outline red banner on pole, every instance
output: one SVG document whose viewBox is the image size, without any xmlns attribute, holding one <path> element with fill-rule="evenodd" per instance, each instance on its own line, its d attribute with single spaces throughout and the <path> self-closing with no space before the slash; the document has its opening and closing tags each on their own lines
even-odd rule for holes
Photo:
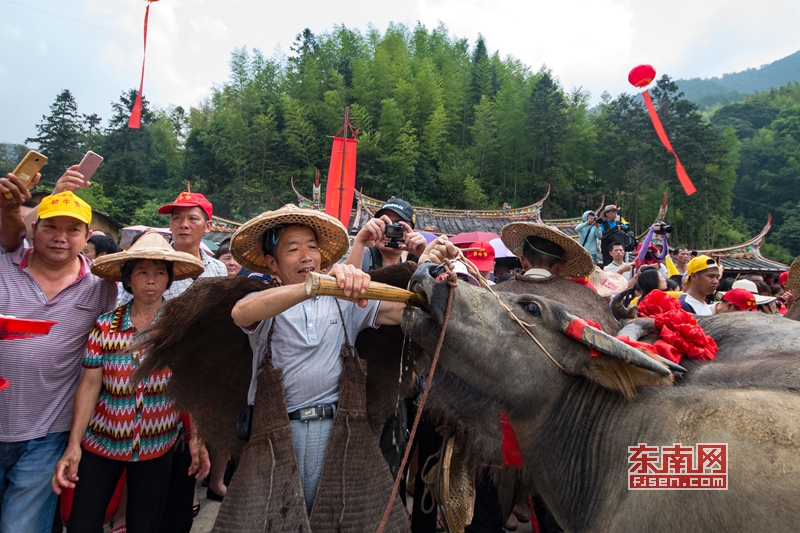
<svg viewBox="0 0 800 533">
<path fill-rule="evenodd" d="M 146 46 L 148 22 L 149 10 L 150 5 L 148 4 L 146 8 L 144 23 L 144 49 L 142 70 L 139 89 L 129 120 L 129 128 L 138 129 L 140 127 L 142 104 L 143 78 L 144 79 L 146 53 Z"/>
<path fill-rule="evenodd" d="M 334 137 L 326 189 L 326 195 L 325 212 L 329 215 L 336 217 L 348 228 L 354 197 L 356 166 L 357 141 L 353 139 L 345 139 L 341 137 Z"/>
<path fill-rule="evenodd" d="M 644 91 L 642 94 L 644 101 L 657 134 L 662 143 L 669 152 L 674 156 L 676 163 L 676 172 L 680 182 L 688 196 L 697 191 L 681 163 L 668 138 L 661 122 L 657 114 L 651 98 L 648 91 Z"/>
</svg>

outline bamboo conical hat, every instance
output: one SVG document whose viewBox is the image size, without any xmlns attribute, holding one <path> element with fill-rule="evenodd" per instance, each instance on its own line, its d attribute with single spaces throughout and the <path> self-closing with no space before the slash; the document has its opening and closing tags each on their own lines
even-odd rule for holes
<svg viewBox="0 0 800 533">
<path fill-rule="evenodd" d="M 127 250 L 120 252 L 101 256 L 95 259 L 90 271 L 100 278 L 110 281 L 121 281 L 122 275 L 122 268 L 125 262 L 134 259 L 143 259 L 168 261 L 173 263 L 173 280 L 179 280 L 196 277 L 204 272 L 205 266 L 201 260 L 187 253 L 174 250 L 162 235 L 154 230 L 149 230 L 144 234 Z"/>
</svg>

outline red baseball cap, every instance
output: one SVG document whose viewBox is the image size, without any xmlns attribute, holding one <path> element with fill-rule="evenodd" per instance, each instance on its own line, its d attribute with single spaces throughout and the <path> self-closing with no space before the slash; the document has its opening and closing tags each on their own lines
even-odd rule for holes
<svg viewBox="0 0 800 533">
<path fill-rule="evenodd" d="M 491 271 L 494 267 L 495 251 L 493 247 L 489 242 L 483 241 L 478 241 L 467 246 L 467 248 L 477 248 L 479 249 L 465 252 L 465 258 L 472 262 L 479 271 Z"/>
<path fill-rule="evenodd" d="M 779 275 L 779 279 L 778 281 L 780 286 L 782 287 L 786 285 L 788 281 L 789 272 L 788 270 L 783 272 Z"/>
<path fill-rule="evenodd" d="M 753 310 L 757 308 L 756 304 L 756 300 L 753 294 L 745 289 L 735 288 L 724 293 L 723 300 L 736 306 L 741 311 Z"/>
<path fill-rule="evenodd" d="M 160 207 L 157 212 L 160 214 L 171 214 L 176 207 L 200 207 L 206 214 L 209 219 L 211 219 L 213 212 L 213 205 L 207 200 L 203 194 L 188 192 L 181 192 L 173 203 Z"/>
</svg>

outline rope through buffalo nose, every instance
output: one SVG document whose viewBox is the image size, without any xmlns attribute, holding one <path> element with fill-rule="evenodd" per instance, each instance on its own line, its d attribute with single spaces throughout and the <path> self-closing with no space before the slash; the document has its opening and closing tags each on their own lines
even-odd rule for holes
<svg viewBox="0 0 800 533">
<path fill-rule="evenodd" d="M 445 260 L 442 264 L 431 271 L 432 274 L 441 267 L 443 271 L 436 276 L 435 284 L 440 284 L 446 281 L 450 288 L 445 312 L 441 330 L 424 390 L 418 406 L 417 412 L 399 470 L 395 479 L 391 495 L 377 533 L 382 533 L 388 521 L 394 501 L 397 497 L 400 482 L 409 459 L 410 452 L 433 380 L 448 323 L 455 291 L 458 279 L 453 267 L 449 260 Z"/>
<path fill-rule="evenodd" d="M 457 275 L 450 261 L 447 260 L 432 270 L 431 274 L 435 276 L 435 284 L 438 285 L 446 281 L 450 287 L 456 287 L 458 279 Z M 450 301 L 448 298 L 448 305 Z"/>
</svg>

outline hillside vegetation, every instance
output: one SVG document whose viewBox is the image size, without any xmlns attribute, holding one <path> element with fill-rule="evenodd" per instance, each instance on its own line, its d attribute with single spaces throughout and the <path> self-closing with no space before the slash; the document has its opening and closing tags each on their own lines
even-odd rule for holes
<svg viewBox="0 0 800 533">
<path fill-rule="evenodd" d="M 769 109 L 761 123 L 735 113 L 709 124 L 669 77 L 663 76 L 651 90 L 659 115 L 698 192 L 689 198 L 682 192 L 674 171 L 674 158 L 660 145 L 639 95 L 604 96 L 596 113 L 588 113 L 589 94 L 583 90 L 565 91 L 549 68 L 534 71 L 513 57 L 490 54 L 482 37 L 473 43 L 451 37 L 443 25 L 433 29 L 392 25 L 384 32 L 373 29 L 364 34 L 341 26 L 317 35 L 306 29 L 297 36 L 289 56 L 266 57 L 258 50 L 237 49 L 231 54 L 229 82 L 210 89 L 210 97 L 196 108 L 162 108 L 145 101 L 141 130 L 127 129 L 127 119 L 136 91 L 123 91 L 104 127 L 99 116 L 80 114 L 76 97 L 64 89 L 38 127 L 40 136 L 27 140 L 52 158 L 44 171 L 44 183 L 51 185 L 69 163 L 78 161 L 88 148 L 106 157 L 90 188 L 80 194 L 124 223 L 164 224 L 155 207 L 174 198 L 187 182 L 211 199 L 219 216 L 241 220 L 295 200 L 288 183 L 291 175 L 309 195 L 316 169 L 327 172 L 332 136 L 339 130 L 345 106 L 349 106 L 352 124 L 358 131 L 357 186 L 378 199 L 399 196 L 417 205 L 470 209 L 528 205 L 542 197 L 550 183 L 554 189 L 544 208 L 546 217 L 574 216 L 598 206 L 602 198 L 621 204 L 623 216 L 641 232 L 653 221 L 665 191 L 670 195 L 669 221 L 677 228 L 671 243 L 700 247 L 733 245 L 753 233 L 744 221 L 764 225 L 761 210 L 732 210 L 732 195 L 760 199 L 751 177 L 736 183 L 741 154 L 761 136 L 745 137 L 763 127 L 778 127 Z M 25 147 L 5 145 L 0 166 L 11 169 Z M 764 198 L 763 205 L 784 205 L 789 193 L 775 191 L 775 201 Z"/>
<path fill-rule="evenodd" d="M 706 79 L 694 78 L 686 80 L 682 79 L 676 80 L 679 89 L 684 93 L 686 98 L 696 103 L 702 111 L 712 108 L 716 105 L 737 102 L 743 100 L 746 95 L 758 92 L 768 91 L 773 88 L 778 88 L 792 82 L 800 81 L 800 50 L 791 55 L 758 68 L 751 68 L 741 72 L 725 74 L 721 77 L 714 77 Z"/>
</svg>

